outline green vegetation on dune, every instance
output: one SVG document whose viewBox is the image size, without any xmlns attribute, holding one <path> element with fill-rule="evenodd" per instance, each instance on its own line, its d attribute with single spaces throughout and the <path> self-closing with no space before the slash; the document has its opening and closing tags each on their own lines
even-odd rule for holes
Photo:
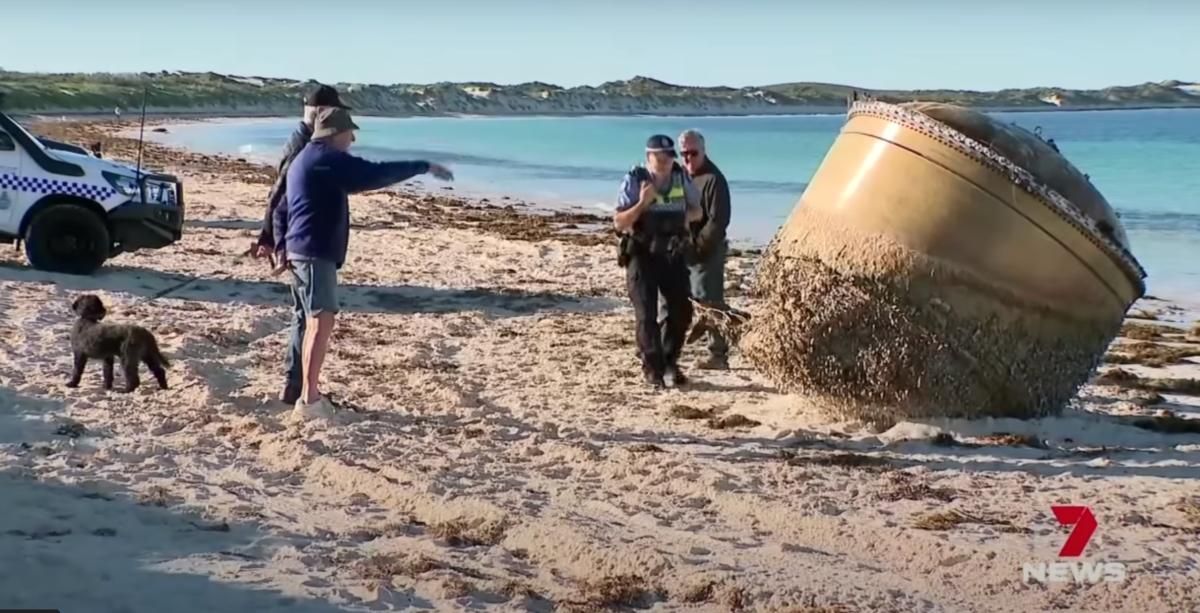
<svg viewBox="0 0 1200 613">
<path fill-rule="evenodd" d="M 1088 90 L 1049 88 L 1009 89 L 990 92 L 947 90 L 870 90 L 843 85 L 816 83 L 787 83 L 756 87 L 688 87 L 637 76 L 629 80 L 569 88 L 538 82 L 502 86 L 487 82 L 386 85 L 336 83 L 356 113 L 381 115 L 458 114 L 669 114 L 752 114 L 791 113 L 842 108 L 853 92 L 887 101 L 932 100 L 993 109 L 1111 108 L 1200 106 L 1200 87 L 1176 81 Z M 43 74 L 0 71 L 0 91 L 6 94 L 5 109 L 17 113 L 108 113 L 117 107 L 130 111 L 139 109 L 145 92 L 150 112 L 229 114 L 294 114 L 302 95 L 314 82 L 205 73 L 166 72 L 139 74 Z"/>
</svg>

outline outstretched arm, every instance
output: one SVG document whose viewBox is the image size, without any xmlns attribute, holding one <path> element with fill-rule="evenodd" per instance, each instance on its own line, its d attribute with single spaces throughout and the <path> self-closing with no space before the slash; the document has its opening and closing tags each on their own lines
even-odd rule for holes
<svg viewBox="0 0 1200 613">
<path fill-rule="evenodd" d="M 442 180 L 453 180 L 453 175 L 442 166 L 423 161 L 372 162 L 343 152 L 343 154 L 335 158 L 332 175 L 340 181 L 343 188 L 349 193 L 355 193 L 380 189 L 406 180 L 419 174 L 431 173 Z"/>
</svg>

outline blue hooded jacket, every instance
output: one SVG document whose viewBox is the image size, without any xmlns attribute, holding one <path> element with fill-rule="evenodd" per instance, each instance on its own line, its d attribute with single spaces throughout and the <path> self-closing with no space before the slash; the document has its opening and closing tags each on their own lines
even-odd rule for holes
<svg viewBox="0 0 1200 613">
<path fill-rule="evenodd" d="M 305 258 L 329 260 L 339 268 L 345 263 L 350 225 L 348 194 L 380 189 L 429 171 L 429 163 L 424 161 L 372 162 L 339 150 L 322 141 L 311 141 L 293 160 L 287 172 L 287 205 L 276 207 L 273 218 L 277 250 Z"/>
</svg>

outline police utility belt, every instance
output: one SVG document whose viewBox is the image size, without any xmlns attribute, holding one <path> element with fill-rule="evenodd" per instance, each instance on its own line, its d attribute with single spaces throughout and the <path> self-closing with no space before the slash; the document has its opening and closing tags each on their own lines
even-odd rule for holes
<svg viewBox="0 0 1200 613">
<path fill-rule="evenodd" d="M 659 234 L 646 237 L 635 234 L 622 234 L 619 241 L 617 262 L 622 267 L 627 266 L 634 257 L 645 256 L 655 253 L 665 254 L 671 257 L 681 257 L 690 258 L 691 248 L 691 242 L 688 235 L 684 234 Z"/>
<path fill-rule="evenodd" d="M 652 255 L 666 255 L 670 257 L 690 257 L 691 243 L 682 202 L 676 203 L 655 203 L 635 225 L 631 233 L 622 234 L 618 248 L 618 264 L 624 268 L 635 257 Z"/>
</svg>

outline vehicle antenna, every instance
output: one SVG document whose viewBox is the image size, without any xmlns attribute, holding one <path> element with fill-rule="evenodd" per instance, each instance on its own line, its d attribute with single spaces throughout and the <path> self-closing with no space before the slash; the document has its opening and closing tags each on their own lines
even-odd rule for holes
<svg viewBox="0 0 1200 613">
<path fill-rule="evenodd" d="M 148 84 L 143 83 L 143 95 L 139 136 L 138 143 L 137 171 L 135 175 L 139 185 L 139 190 L 144 189 L 141 170 L 142 164 L 144 144 L 144 132 L 146 116 L 146 111 L 148 92 Z"/>
</svg>

